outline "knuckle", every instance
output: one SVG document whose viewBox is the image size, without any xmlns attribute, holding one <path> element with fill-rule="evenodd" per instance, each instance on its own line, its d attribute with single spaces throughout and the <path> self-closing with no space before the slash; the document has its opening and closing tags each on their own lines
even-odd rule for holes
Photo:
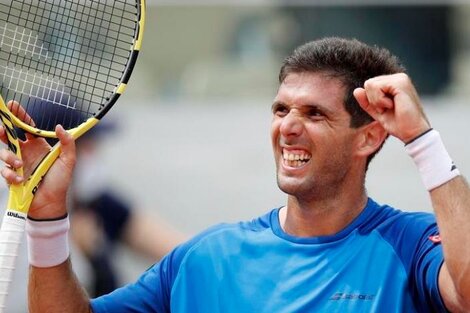
<svg viewBox="0 0 470 313">
<path fill-rule="evenodd" d="M 11 183 L 11 178 L 10 180 L 11 174 L 11 170 L 7 167 L 3 167 L 0 172 L 1 176 L 9 183 Z"/>
<path fill-rule="evenodd" d="M 12 158 L 11 151 L 4 149 L 0 151 L 0 158 L 1 160 L 9 165 L 10 165 L 12 164 L 9 164 L 13 162 Z"/>
<path fill-rule="evenodd" d="M 369 89 L 373 87 L 374 83 L 373 78 L 366 80 L 364 84 L 364 88 L 367 89 Z"/>
<path fill-rule="evenodd" d="M 7 152 L 9 152 L 5 149 L 1 149 L 0 152 L 0 160 L 4 162 L 6 162 L 7 158 Z"/>
<path fill-rule="evenodd" d="M 378 77 L 374 77 L 369 79 L 364 83 L 364 89 L 365 87 L 366 91 L 373 91 L 380 88 L 380 82 Z"/>
<path fill-rule="evenodd" d="M 17 184 L 18 182 L 18 176 L 16 173 L 16 172 L 9 168 L 4 168 L 2 171 L 2 175 L 4 178 L 8 183 L 9 184 Z"/>
<path fill-rule="evenodd" d="M 398 73 L 397 75 L 396 73 L 397 80 L 402 83 L 404 84 L 408 84 L 410 81 L 410 80 L 409 76 L 405 73 Z"/>
</svg>

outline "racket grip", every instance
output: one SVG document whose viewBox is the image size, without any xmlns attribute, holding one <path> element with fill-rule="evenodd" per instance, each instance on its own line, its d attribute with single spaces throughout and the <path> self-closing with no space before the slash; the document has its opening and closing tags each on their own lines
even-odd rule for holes
<svg viewBox="0 0 470 313">
<path fill-rule="evenodd" d="M 26 215 L 14 211 L 6 210 L 0 230 L 0 313 L 4 312 L 5 305 L 7 296 L 8 296 L 10 284 L 12 280 L 20 245 L 21 245 L 26 223 Z"/>
</svg>

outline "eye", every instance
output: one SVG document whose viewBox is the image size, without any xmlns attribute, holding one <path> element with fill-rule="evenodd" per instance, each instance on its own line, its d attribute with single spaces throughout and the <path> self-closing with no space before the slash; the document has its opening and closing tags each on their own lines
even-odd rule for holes
<svg viewBox="0 0 470 313">
<path fill-rule="evenodd" d="M 310 107 L 306 113 L 309 117 L 314 118 L 321 118 L 325 116 L 325 115 L 322 111 L 315 107 Z"/>
<path fill-rule="evenodd" d="M 289 112 L 289 110 L 287 106 L 283 104 L 279 103 L 275 103 L 272 108 L 272 113 L 277 116 L 282 116 L 280 117 L 287 115 Z"/>
</svg>

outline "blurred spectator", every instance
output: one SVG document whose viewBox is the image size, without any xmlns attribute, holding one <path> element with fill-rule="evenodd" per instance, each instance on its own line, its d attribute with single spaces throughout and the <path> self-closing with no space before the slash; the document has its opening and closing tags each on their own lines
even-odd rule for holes
<svg viewBox="0 0 470 313">
<path fill-rule="evenodd" d="M 153 215 L 149 216 L 143 211 L 134 207 L 124 195 L 110 188 L 107 180 L 108 176 L 98 153 L 100 140 L 114 129 L 115 125 L 111 124 L 108 119 L 103 121 L 77 141 L 77 165 L 72 194 L 73 213 L 71 217 L 72 229 L 71 235 L 74 242 L 90 262 L 93 275 L 89 292 L 93 297 L 110 292 L 121 284 L 120 277 L 115 269 L 114 249 L 117 243 L 122 242 L 135 252 L 154 262 L 158 260 L 178 244 L 186 237 L 163 220 Z"/>
</svg>

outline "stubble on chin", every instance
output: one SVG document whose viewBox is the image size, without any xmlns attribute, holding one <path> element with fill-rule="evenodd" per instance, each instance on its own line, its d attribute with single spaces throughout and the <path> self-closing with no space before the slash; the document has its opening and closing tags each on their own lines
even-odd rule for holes
<svg viewBox="0 0 470 313">
<path fill-rule="evenodd" d="M 297 197 L 301 197 L 305 195 L 311 195 L 314 191 L 314 185 L 313 181 L 305 181 L 298 178 L 290 177 L 284 177 L 277 172 L 277 184 L 279 189 L 283 192 L 289 195 Z"/>
</svg>

